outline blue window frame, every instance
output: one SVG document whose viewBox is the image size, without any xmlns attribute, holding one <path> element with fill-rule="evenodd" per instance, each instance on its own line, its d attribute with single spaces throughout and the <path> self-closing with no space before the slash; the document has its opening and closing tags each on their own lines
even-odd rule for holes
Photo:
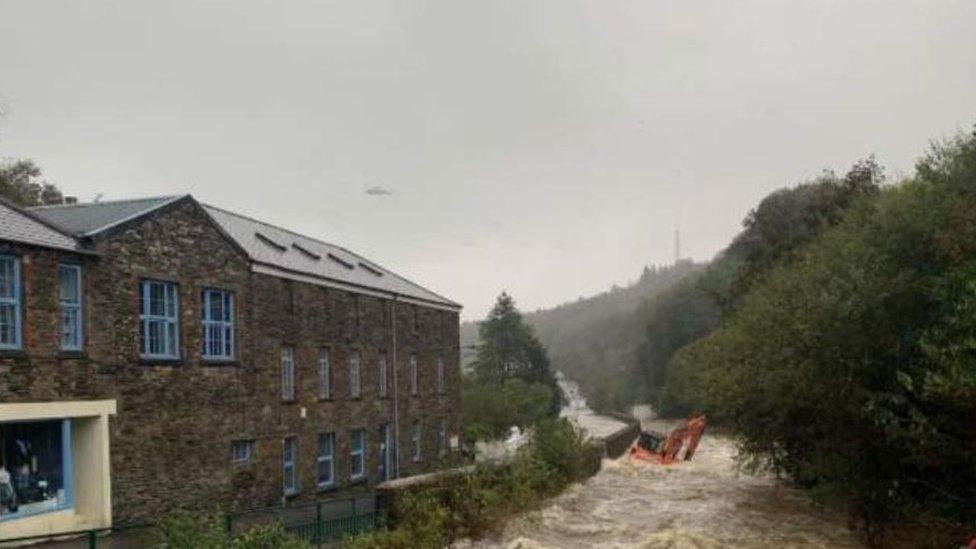
<svg viewBox="0 0 976 549">
<path fill-rule="evenodd" d="M 60 345 L 62 350 L 73 351 L 80 351 L 83 347 L 83 301 L 82 266 L 75 264 L 60 264 L 59 269 L 59 294 L 60 316 Z"/>
<path fill-rule="evenodd" d="M 234 324 L 234 294 L 228 291 L 213 289 L 204 289 L 202 293 L 202 315 L 203 343 L 202 354 L 204 359 L 215 360 L 231 360 L 235 357 L 234 340 L 235 333 Z"/>
<path fill-rule="evenodd" d="M 0 255 L 0 349 L 21 349 L 21 275 L 20 258 L 10 255 Z"/>
<path fill-rule="evenodd" d="M 73 481 L 72 424 L 70 418 L 57 420 L 10 422 L 0 423 L 0 506 L 0 521 L 12 520 L 29 516 L 72 508 L 74 504 Z"/>
<path fill-rule="evenodd" d="M 288 496 L 297 494 L 299 490 L 297 469 L 296 465 L 297 451 L 297 437 L 286 437 L 283 442 L 283 486 L 284 494 Z"/>
<path fill-rule="evenodd" d="M 144 279 L 141 283 L 140 300 L 141 357 L 150 358 L 175 359 L 180 357 L 179 348 L 179 293 L 176 283 Z"/>
</svg>

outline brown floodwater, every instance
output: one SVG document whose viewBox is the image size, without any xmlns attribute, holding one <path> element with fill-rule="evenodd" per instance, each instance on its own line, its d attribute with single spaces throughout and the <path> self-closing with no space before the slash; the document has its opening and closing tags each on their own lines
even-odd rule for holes
<svg viewBox="0 0 976 549">
<path fill-rule="evenodd" d="M 826 547 L 862 547 L 855 535 L 847 530 L 845 516 L 815 506 L 805 493 L 784 485 L 772 477 L 742 473 L 736 467 L 734 442 L 725 436 L 706 433 L 693 460 L 666 467 L 632 460 L 626 456 L 617 460 L 604 460 L 602 471 L 584 483 L 574 485 L 540 509 L 511 520 L 498 537 L 474 541 L 466 540 L 456 545 L 463 548 L 573 548 L 578 547 L 633 548 Z M 676 422 L 643 417 L 644 427 L 667 432 Z"/>
</svg>

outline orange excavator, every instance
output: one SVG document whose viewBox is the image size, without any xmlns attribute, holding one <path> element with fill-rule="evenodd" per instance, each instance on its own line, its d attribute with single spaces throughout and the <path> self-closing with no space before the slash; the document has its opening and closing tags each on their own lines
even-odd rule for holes
<svg viewBox="0 0 976 549">
<path fill-rule="evenodd" d="M 637 459 L 665 465 L 669 465 L 678 461 L 679 454 L 684 447 L 683 459 L 687 461 L 692 458 L 696 450 L 707 425 L 707 417 L 703 414 L 697 414 L 667 436 L 651 431 L 642 431 L 637 443 L 631 450 L 631 457 Z"/>
</svg>

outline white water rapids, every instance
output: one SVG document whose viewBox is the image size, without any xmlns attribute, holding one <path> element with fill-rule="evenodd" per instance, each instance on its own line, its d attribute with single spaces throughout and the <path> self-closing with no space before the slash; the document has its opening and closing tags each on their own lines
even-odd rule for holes
<svg viewBox="0 0 976 549">
<path fill-rule="evenodd" d="M 465 540 L 456 545 L 465 548 L 567 548 L 588 547 L 621 548 L 838 547 L 862 547 L 854 535 L 847 530 L 844 516 L 827 512 L 813 505 L 805 493 L 785 486 L 771 478 L 738 472 L 734 462 L 735 450 L 732 439 L 706 432 L 693 460 L 666 467 L 632 460 L 626 456 L 616 460 L 605 460 L 601 471 L 586 482 L 572 486 L 541 508 L 511 520 L 498 537 L 475 541 Z M 562 413 L 574 418 L 591 434 L 598 434 L 614 421 L 594 414 L 579 397 L 578 391 L 566 390 L 571 402 Z M 678 422 L 653 419 L 646 407 L 638 410 L 643 427 L 668 432 Z"/>
</svg>

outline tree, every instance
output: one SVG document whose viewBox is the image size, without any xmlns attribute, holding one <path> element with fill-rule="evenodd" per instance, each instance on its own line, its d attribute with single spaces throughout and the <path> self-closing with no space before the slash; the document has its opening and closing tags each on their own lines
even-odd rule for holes
<svg viewBox="0 0 976 549">
<path fill-rule="evenodd" d="M 976 520 L 976 344 L 976 170 L 976 136 L 975 132 L 940 146 L 920 162 L 913 179 L 881 191 L 873 199 L 860 202 L 802 249 L 794 261 L 780 263 L 752 286 L 739 309 L 714 332 L 677 352 L 673 377 L 688 399 L 736 432 L 745 456 L 820 492 L 838 494 L 851 502 L 869 535 L 879 533 L 878 525 L 927 520 L 942 533 L 965 534 Z M 938 539 L 929 546 L 950 546 L 954 540 Z"/>
<path fill-rule="evenodd" d="M 46 181 L 37 181 L 41 174 L 40 168 L 31 160 L 17 160 L 13 161 L 0 163 L 0 195 L 18 205 L 26 207 L 64 203 L 64 198 L 57 186 Z"/>
<path fill-rule="evenodd" d="M 535 336 L 530 326 L 525 323 L 515 305 L 514 301 L 507 293 L 503 292 L 486 319 L 479 327 L 479 335 L 480 341 L 474 366 L 476 375 L 483 380 L 490 381 L 511 378 L 518 378 L 530 383 L 543 383 L 555 387 L 555 380 L 550 368 L 549 359 L 545 349 Z"/>
</svg>

